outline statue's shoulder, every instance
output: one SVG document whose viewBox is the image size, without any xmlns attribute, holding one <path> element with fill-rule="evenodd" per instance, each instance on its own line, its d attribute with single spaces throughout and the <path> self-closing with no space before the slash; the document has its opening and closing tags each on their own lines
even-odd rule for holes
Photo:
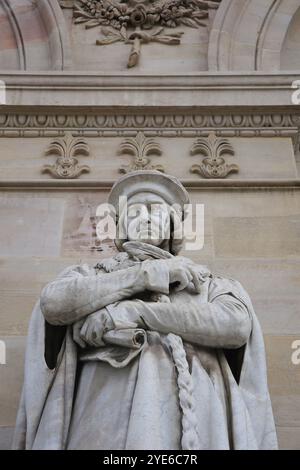
<svg viewBox="0 0 300 470">
<path fill-rule="evenodd" d="M 210 280 L 208 296 L 209 294 L 209 301 L 211 301 L 217 297 L 221 295 L 226 294 L 232 295 L 237 298 L 243 301 L 243 303 L 249 303 L 250 299 L 248 294 L 240 282 L 235 279 L 215 274 L 212 274 Z"/>
<path fill-rule="evenodd" d="M 240 282 L 233 278 L 223 276 L 218 274 L 212 273 L 211 274 L 211 282 L 210 284 L 211 288 L 234 288 L 232 287 L 238 288 L 242 287 L 240 283 Z"/>
</svg>

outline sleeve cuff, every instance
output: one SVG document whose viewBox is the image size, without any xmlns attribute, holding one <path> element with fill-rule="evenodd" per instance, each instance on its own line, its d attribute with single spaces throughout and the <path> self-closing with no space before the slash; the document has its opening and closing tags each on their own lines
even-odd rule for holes
<svg viewBox="0 0 300 470">
<path fill-rule="evenodd" d="M 113 322 L 116 329 L 138 328 L 138 321 L 135 310 L 132 306 L 129 311 L 126 307 L 125 302 L 121 302 L 119 303 L 111 304 L 106 307 L 106 309 L 110 316 Z"/>
</svg>

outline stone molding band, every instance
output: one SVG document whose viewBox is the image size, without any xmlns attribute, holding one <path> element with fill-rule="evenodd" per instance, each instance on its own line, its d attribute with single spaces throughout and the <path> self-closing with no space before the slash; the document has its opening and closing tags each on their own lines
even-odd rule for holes
<svg viewBox="0 0 300 470">
<path fill-rule="evenodd" d="M 298 179 L 267 179 L 263 180 L 259 179 L 253 179 L 249 180 L 245 179 L 232 179 L 228 180 L 220 179 L 208 180 L 184 179 L 180 180 L 184 187 L 197 190 L 214 188 L 215 189 L 222 189 L 226 188 L 231 189 L 237 189 L 241 188 L 252 189 L 262 189 L 266 188 L 275 189 L 288 189 L 288 190 L 300 187 L 300 178 Z M 29 180 L 25 181 L 11 180 L 0 181 L 0 189 L 13 189 L 24 190 L 28 189 L 32 190 L 37 189 L 58 189 L 56 190 L 65 189 L 79 189 L 88 190 L 93 189 L 97 190 L 102 189 L 110 189 L 116 181 L 114 180 L 73 180 L 61 180 L 47 179 L 37 180 Z"/>
</svg>

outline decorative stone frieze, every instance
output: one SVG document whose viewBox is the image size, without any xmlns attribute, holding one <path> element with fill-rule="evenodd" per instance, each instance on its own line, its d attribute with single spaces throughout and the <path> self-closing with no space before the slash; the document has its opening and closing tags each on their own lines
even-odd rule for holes
<svg viewBox="0 0 300 470">
<path fill-rule="evenodd" d="M 243 114 L 236 112 L 219 114 L 175 113 L 171 114 L 159 112 L 157 114 L 145 113 L 126 114 L 121 112 L 115 114 L 103 112 L 95 114 L 41 114 L 27 113 L 18 114 L 10 113 L 0 114 L 0 137 L 63 137 L 66 131 L 71 131 L 73 136 L 80 137 L 135 137 L 138 131 L 143 131 L 146 137 L 207 137 L 210 131 L 214 131 L 218 137 L 292 137 L 296 147 L 300 126 L 300 116 L 296 113 L 247 113 Z"/>
</svg>

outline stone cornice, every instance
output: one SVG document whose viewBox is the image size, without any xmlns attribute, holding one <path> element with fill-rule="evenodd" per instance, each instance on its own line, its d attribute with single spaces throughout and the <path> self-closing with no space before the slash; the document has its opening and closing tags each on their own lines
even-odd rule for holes
<svg viewBox="0 0 300 470">
<path fill-rule="evenodd" d="M 68 107 L 72 108 L 87 107 L 99 108 L 104 107 L 126 107 L 130 108 L 174 107 L 178 108 L 187 107 L 209 107 L 217 104 L 224 107 L 235 106 L 251 107 L 256 106 L 291 106 L 292 86 L 293 81 L 300 79 L 300 74 L 292 73 L 267 74 L 263 73 L 204 73 L 177 75 L 140 75 L 129 73 L 110 74 L 75 72 L 45 72 L 41 73 L 7 72 L 1 74 L 0 79 L 6 83 L 7 89 L 7 105 L 20 107 L 25 106 Z"/>
<path fill-rule="evenodd" d="M 221 179 L 205 180 L 207 179 L 195 180 L 181 180 L 182 184 L 188 189 L 194 190 L 217 189 L 226 189 L 230 190 L 247 189 L 274 189 L 285 189 L 289 190 L 299 188 L 300 186 L 300 178 L 298 179 L 266 179 L 268 180 L 254 179 L 250 180 L 232 179 L 225 180 Z M 33 190 L 68 190 L 72 189 L 85 190 L 109 190 L 115 182 L 115 180 L 69 180 L 37 179 L 35 180 L 29 180 L 25 181 L 13 180 L 0 181 L 0 186 L 1 190 L 24 190 L 28 189 Z"/>
</svg>

